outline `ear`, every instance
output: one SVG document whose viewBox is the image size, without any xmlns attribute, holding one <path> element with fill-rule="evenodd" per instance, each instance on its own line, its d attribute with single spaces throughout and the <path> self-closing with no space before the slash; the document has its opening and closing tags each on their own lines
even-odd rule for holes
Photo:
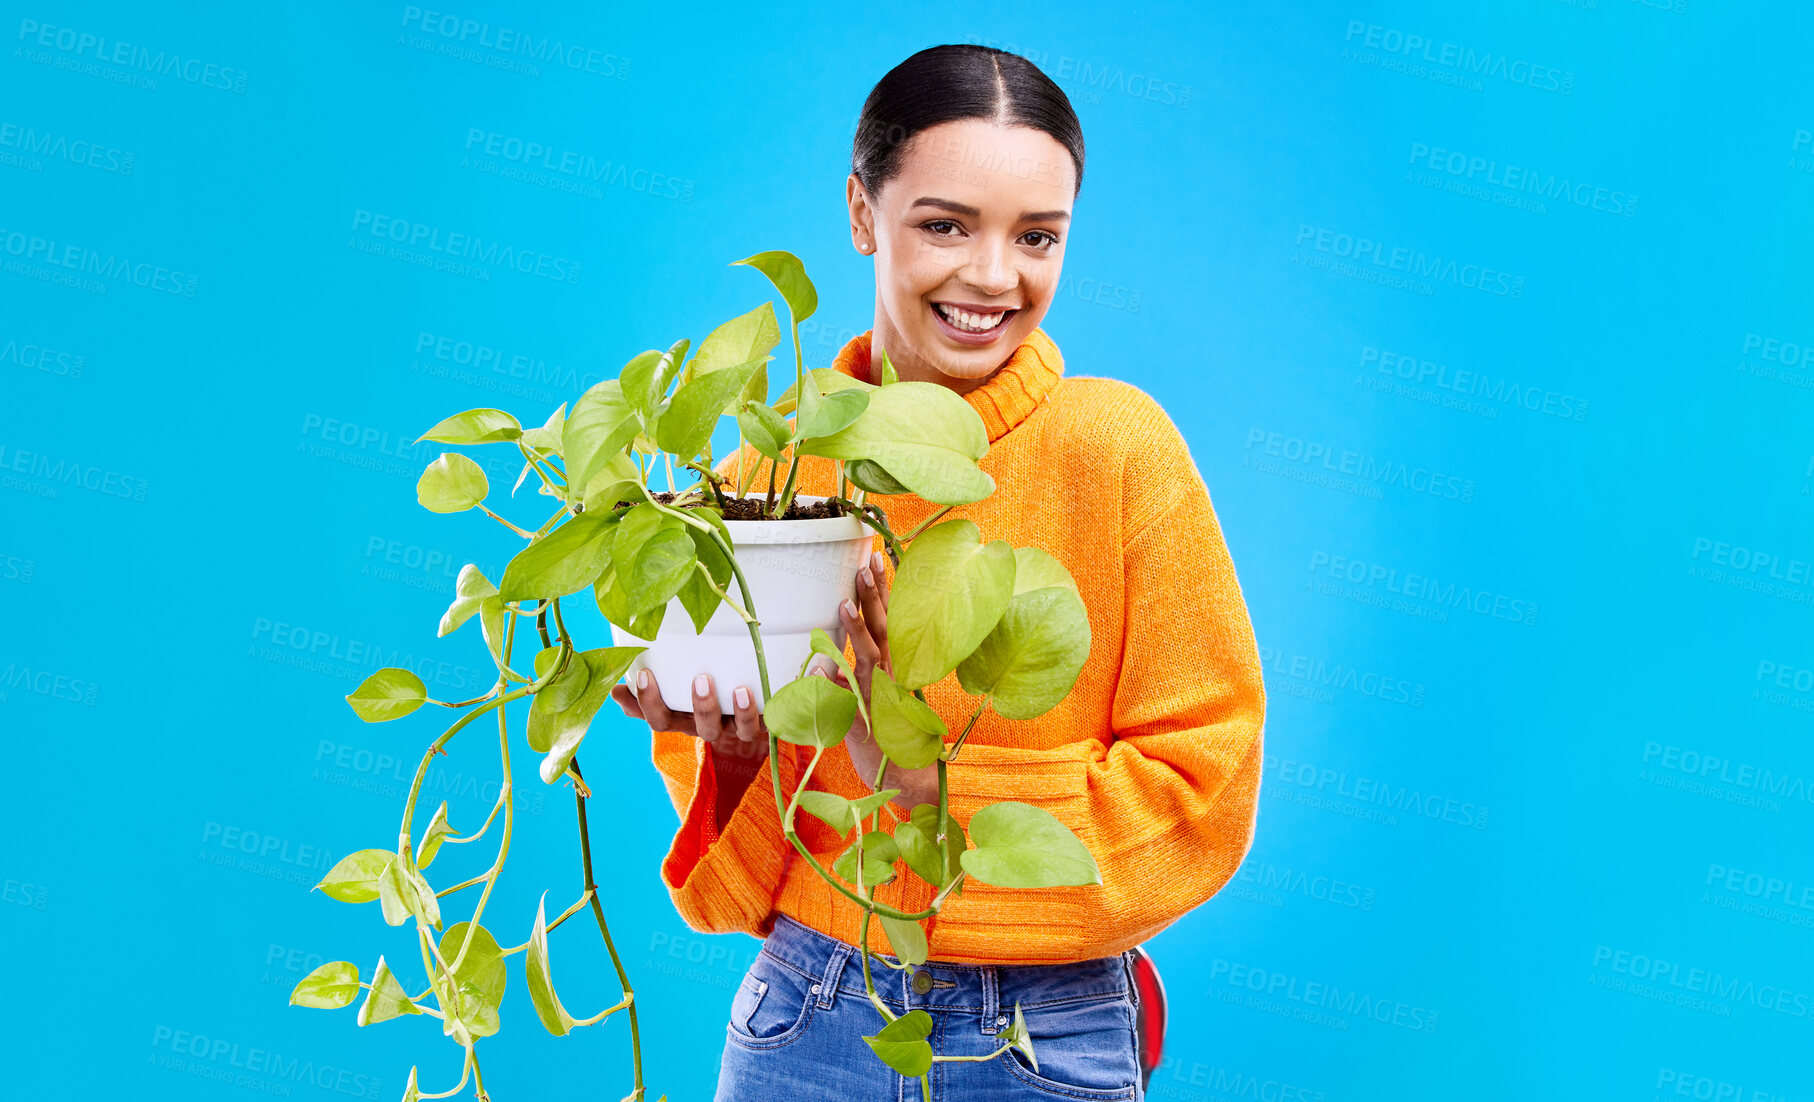
<svg viewBox="0 0 1814 1102">
<path fill-rule="evenodd" d="M 875 212 L 868 195 L 856 174 L 852 172 L 847 179 L 847 202 L 849 209 L 851 234 L 853 247 L 859 252 L 868 255 L 875 253 L 877 239 L 875 232 Z"/>
</svg>

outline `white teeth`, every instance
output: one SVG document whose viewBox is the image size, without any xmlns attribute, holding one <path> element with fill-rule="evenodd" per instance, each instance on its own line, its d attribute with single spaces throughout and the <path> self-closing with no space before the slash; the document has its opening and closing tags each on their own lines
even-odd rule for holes
<svg viewBox="0 0 1814 1102">
<path fill-rule="evenodd" d="M 973 332 L 984 332 L 996 327 L 1005 315 L 1006 311 L 988 315 L 979 315 L 942 304 L 933 304 L 944 318 L 958 328 Z"/>
</svg>

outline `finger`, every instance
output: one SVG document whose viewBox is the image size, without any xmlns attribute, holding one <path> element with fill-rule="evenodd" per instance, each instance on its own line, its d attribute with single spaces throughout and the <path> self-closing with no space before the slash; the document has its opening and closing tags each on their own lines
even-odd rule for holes
<svg viewBox="0 0 1814 1102">
<path fill-rule="evenodd" d="M 685 730 L 677 724 L 675 714 L 668 709 L 651 673 L 646 668 L 639 671 L 636 678 L 636 696 L 641 708 L 642 716 L 654 730 L 661 731 Z"/>
<path fill-rule="evenodd" d="M 611 694 L 612 699 L 618 704 L 625 714 L 633 718 L 642 719 L 643 715 L 640 704 L 629 686 L 625 684 L 620 684 L 613 687 Z"/>
<path fill-rule="evenodd" d="M 855 659 L 854 666 L 860 678 L 867 680 L 869 671 L 880 658 L 879 648 L 868 627 L 866 619 L 861 616 L 854 602 L 847 599 L 840 603 L 840 615 L 851 642 Z"/>
<path fill-rule="evenodd" d="M 875 644 L 878 652 L 878 660 L 890 670 L 887 634 L 887 604 L 888 582 L 884 566 L 885 561 L 880 552 L 872 552 L 869 565 L 859 572 L 858 596 L 861 602 L 861 610 L 867 632 Z"/>
<path fill-rule="evenodd" d="M 766 733 L 763 729 L 761 716 L 754 706 L 752 692 L 746 687 L 740 686 L 733 691 L 734 731 L 737 739 L 747 745 L 759 745 L 766 753 Z"/>
<path fill-rule="evenodd" d="M 719 703 L 709 675 L 701 674 L 692 679 L 693 707 L 693 717 L 695 732 L 702 739 L 708 742 L 715 742 L 722 732 L 722 717 Z"/>
</svg>

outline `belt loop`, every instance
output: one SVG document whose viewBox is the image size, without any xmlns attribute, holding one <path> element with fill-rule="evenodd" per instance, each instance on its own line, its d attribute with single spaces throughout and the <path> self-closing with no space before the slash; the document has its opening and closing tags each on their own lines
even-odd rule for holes
<svg viewBox="0 0 1814 1102">
<path fill-rule="evenodd" d="M 849 944 L 841 944 L 831 952 L 821 983 L 818 1004 L 819 1008 L 823 1009 L 831 1007 L 840 981 L 841 973 L 847 961 L 855 950 Z"/>
<path fill-rule="evenodd" d="M 996 1019 L 1000 1016 L 999 969 L 993 965 L 986 965 L 981 968 L 980 973 L 983 1003 L 980 1018 L 981 1033 L 992 1036 L 998 1033 L 999 1027 Z"/>
</svg>

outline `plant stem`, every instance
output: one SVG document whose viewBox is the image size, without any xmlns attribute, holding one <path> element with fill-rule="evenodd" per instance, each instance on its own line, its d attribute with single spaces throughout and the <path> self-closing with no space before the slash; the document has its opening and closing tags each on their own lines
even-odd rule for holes
<svg viewBox="0 0 1814 1102">
<path fill-rule="evenodd" d="M 579 827 L 584 879 L 584 889 L 588 894 L 596 920 L 619 979 L 624 998 L 622 1006 L 628 1007 L 633 1057 L 633 1090 L 630 1098 L 641 1100 L 644 1091 L 642 1057 L 640 1046 L 640 1032 L 632 985 L 611 937 L 595 885 L 589 837 L 586 799 L 576 787 L 576 808 Z M 570 764 L 569 769 L 584 782 L 576 753 Z"/>
<path fill-rule="evenodd" d="M 957 740 L 951 746 L 945 756 L 945 760 L 954 761 L 969 733 L 989 703 L 989 698 L 985 695 L 967 721 Z"/>
<path fill-rule="evenodd" d="M 866 910 L 863 919 L 860 937 L 860 951 L 862 956 L 863 970 L 866 991 L 872 1003 L 887 1021 L 892 1022 L 897 1018 L 876 993 L 872 977 L 870 962 L 871 952 L 869 948 L 868 933 L 874 912 Z"/>
<path fill-rule="evenodd" d="M 900 538 L 903 543 L 909 543 L 924 530 L 940 519 L 955 506 L 945 505 L 934 512 Z"/>
<path fill-rule="evenodd" d="M 824 752 L 825 747 L 817 747 L 807 767 L 801 777 L 795 792 L 784 813 L 783 821 L 784 827 L 790 828 L 800 795 L 806 788 L 806 784 Z"/>
<path fill-rule="evenodd" d="M 772 509 L 775 503 L 776 485 L 776 472 L 779 461 L 771 460 L 770 466 L 768 490 L 765 509 Z"/>
<path fill-rule="evenodd" d="M 488 516 L 502 524 L 521 537 L 527 539 L 535 539 L 535 534 L 521 528 L 507 520 L 480 503 L 476 506 Z"/>
</svg>

